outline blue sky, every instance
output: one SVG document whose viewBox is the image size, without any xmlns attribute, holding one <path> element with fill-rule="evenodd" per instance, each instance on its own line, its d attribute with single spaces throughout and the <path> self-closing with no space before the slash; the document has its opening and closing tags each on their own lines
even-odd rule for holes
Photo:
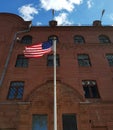
<svg viewBox="0 0 113 130">
<path fill-rule="evenodd" d="M 94 20 L 100 20 L 100 19 L 102 12 L 103 8 L 105 11 L 102 18 L 102 24 L 105 25 L 113 25 L 113 0 L 0 0 L 0 12 L 5 12 L 12 13 L 16 14 L 20 16 L 26 21 L 32 21 L 32 25 L 39 26 L 41 25 L 42 26 L 48 25 L 48 22 L 53 19 L 52 10 L 52 9 L 56 10 L 54 12 L 54 19 L 58 21 L 58 25 L 91 25 Z"/>
</svg>

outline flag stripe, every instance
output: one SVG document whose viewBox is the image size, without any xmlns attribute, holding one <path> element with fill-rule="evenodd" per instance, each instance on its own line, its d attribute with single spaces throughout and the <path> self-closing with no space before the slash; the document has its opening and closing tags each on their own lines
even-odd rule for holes
<svg viewBox="0 0 113 130">
<path fill-rule="evenodd" d="M 25 50 L 24 53 L 43 53 L 51 51 L 51 48 L 47 49 L 41 50 L 36 49 L 38 50 Z"/>
<path fill-rule="evenodd" d="M 48 42 L 38 44 L 30 46 L 26 46 L 24 52 L 25 57 L 32 58 L 37 58 L 43 56 L 43 55 L 51 52 L 52 50 L 52 43 L 48 41 Z"/>
<path fill-rule="evenodd" d="M 40 50 L 38 51 L 24 51 L 24 54 L 29 53 L 39 53 L 37 54 L 42 53 L 46 53 L 47 51 L 47 53 L 51 51 L 51 49 L 43 51 Z"/>
</svg>

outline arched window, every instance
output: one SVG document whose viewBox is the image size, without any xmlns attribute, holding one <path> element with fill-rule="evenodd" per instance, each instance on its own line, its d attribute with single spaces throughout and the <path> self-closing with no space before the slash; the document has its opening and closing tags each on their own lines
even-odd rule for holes
<svg viewBox="0 0 113 130">
<path fill-rule="evenodd" d="M 59 41 L 58 36 L 54 35 L 52 35 L 48 37 L 48 40 L 51 40 L 55 39 L 58 44 Z"/>
<path fill-rule="evenodd" d="M 32 36 L 28 35 L 24 36 L 23 36 L 21 40 L 21 43 L 24 44 L 31 44 L 32 42 Z"/>
<path fill-rule="evenodd" d="M 102 44 L 106 43 L 104 44 L 108 43 L 111 43 L 109 37 L 105 35 L 99 35 L 99 39 L 100 43 L 104 43 Z"/>
<path fill-rule="evenodd" d="M 75 35 L 74 38 L 74 43 L 78 44 L 82 44 L 85 43 L 84 37 L 80 35 Z"/>
</svg>

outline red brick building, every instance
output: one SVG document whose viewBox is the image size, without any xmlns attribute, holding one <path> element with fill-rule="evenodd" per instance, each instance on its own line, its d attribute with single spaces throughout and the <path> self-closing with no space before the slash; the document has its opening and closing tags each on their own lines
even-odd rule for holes
<svg viewBox="0 0 113 130">
<path fill-rule="evenodd" d="M 57 80 L 57 108 L 58 126 L 58 130 L 113 130 L 113 26 L 103 26 L 100 21 L 96 21 L 90 26 L 57 26 L 55 21 L 51 21 L 48 26 L 32 26 L 29 28 L 31 21 L 25 21 L 20 17 L 16 15 L 12 14 L 5 13 L 1 13 L 0 16 L 0 130 L 33 130 L 37 129 L 42 130 L 53 130 L 53 61 L 53 57 L 52 53 L 37 59 L 34 58 L 28 59 L 24 57 L 23 52 L 25 46 L 32 45 L 36 43 L 42 42 L 55 37 L 57 38 L 57 56 L 56 60 L 57 64 L 57 72 L 56 76 Z"/>
</svg>

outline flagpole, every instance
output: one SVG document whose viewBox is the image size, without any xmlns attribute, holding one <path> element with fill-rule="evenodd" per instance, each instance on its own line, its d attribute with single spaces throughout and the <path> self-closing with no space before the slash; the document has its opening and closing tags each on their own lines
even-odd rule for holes
<svg viewBox="0 0 113 130">
<path fill-rule="evenodd" d="M 54 21 L 54 14 L 55 10 L 53 8 L 52 10 L 52 18 Z"/>
<path fill-rule="evenodd" d="M 53 49 L 54 53 L 53 51 L 54 55 L 54 59 L 53 57 L 54 61 L 54 130 L 57 130 L 57 100 L 56 87 L 56 39 L 54 36 L 53 43 Z"/>
<path fill-rule="evenodd" d="M 100 21 L 102 21 L 102 18 L 105 12 L 105 9 L 103 9 L 101 14 Z"/>
</svg>

